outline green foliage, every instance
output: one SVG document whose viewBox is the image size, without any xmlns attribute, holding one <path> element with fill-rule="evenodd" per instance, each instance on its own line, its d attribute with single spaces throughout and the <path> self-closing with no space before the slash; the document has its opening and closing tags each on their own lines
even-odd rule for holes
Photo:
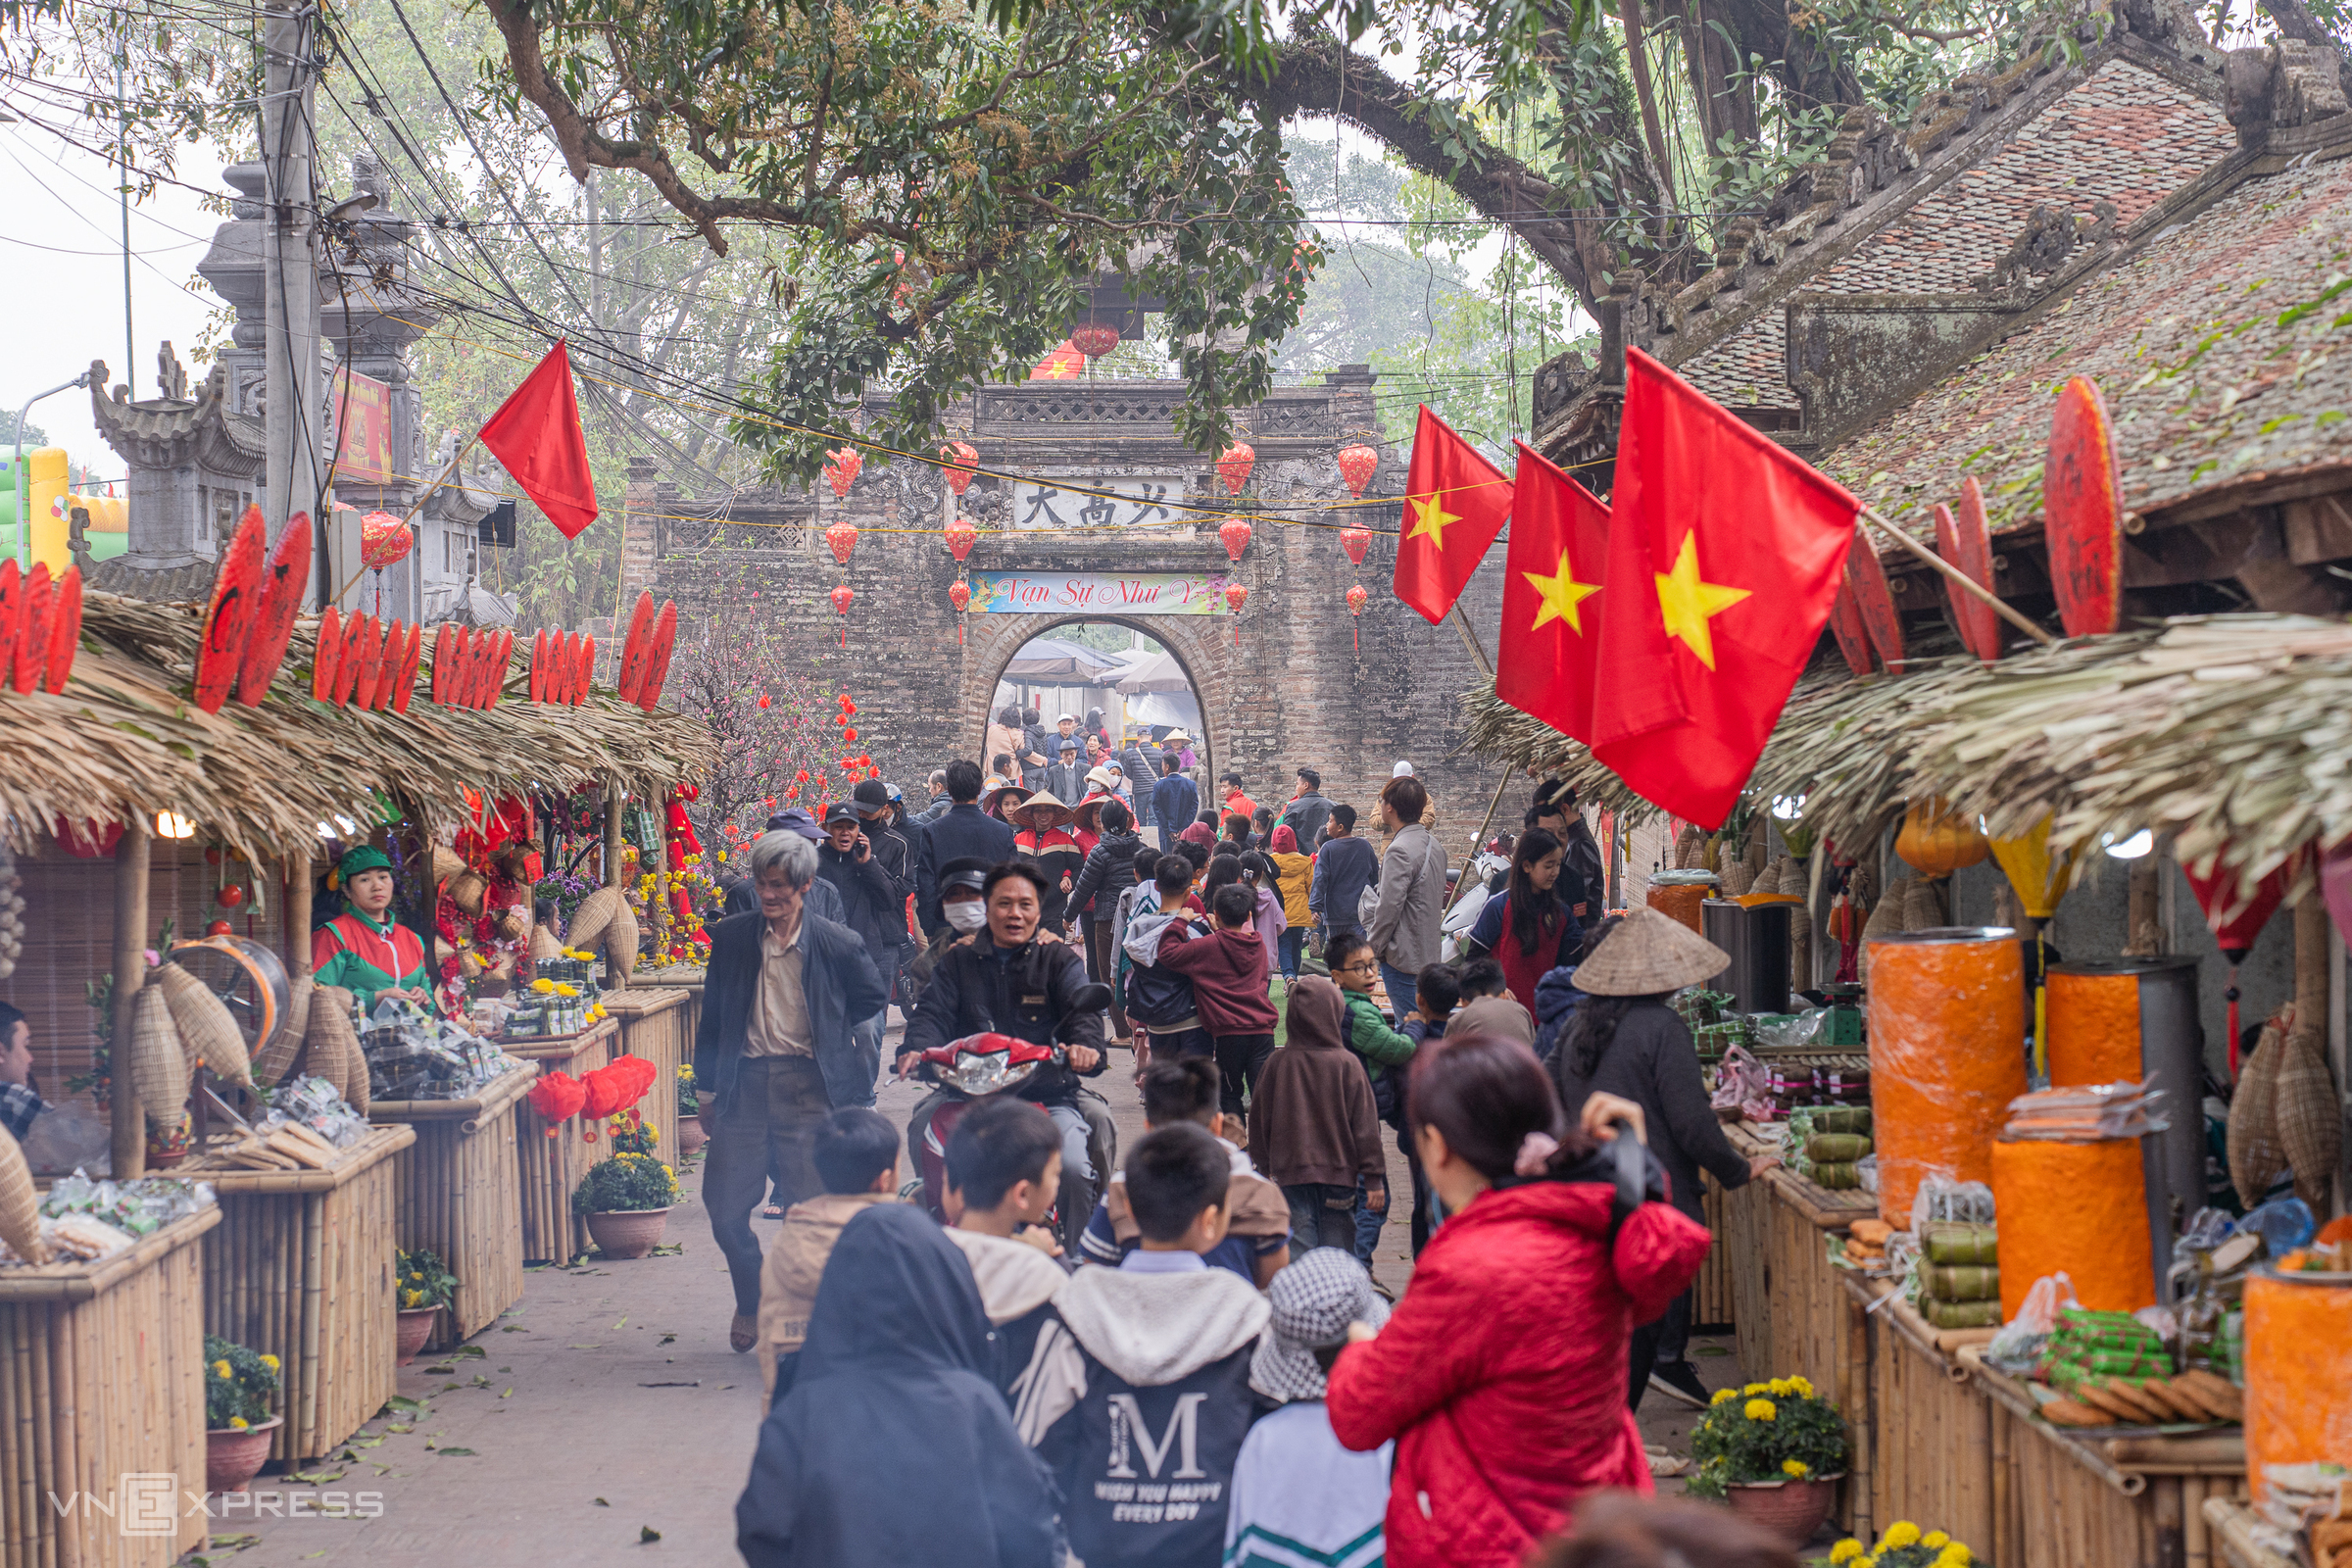
<svg viewBox="0 0 2352 1568">
<path fill-rule="evenodd" d="M 397 1252 L 395 1296 L 398 1309 L 404 1310 L 452 1305 L 460 1281 L 435 1252 L 428 1249 Z"/>
<path fill-rule="evenodd" d="M 242 1430 L 269 1419 L 279 1383 L 279 1359 L 209 1334 L 204 1340 L 207 1426 L 213 1430 Z"/>
<path fill-rule="evenodd" d="M 1720 1497 L 1731 1484 L 1825 1478 L 1844 1472 L 1848 1448 L 1836 1405 L 1815 1395 L 1809 1382 L 1799 1377 L 1747 1384 L 1743 1389 L 1719 1391 L 1692 1433 L 1692 1455 L 1701 1461 L 1689 1486 L 1693 1494 Z"/>
<path fill-rule="evenodd" d="M 696 1095 L 694 1069 L 691 1063 L 681 1063 L 676 1072 L 676 1104 L 678 1114 L 682 1116 L 694 1115 L 698 1112 L 699 1104 Z"/>
<path fill-rule="evenodd" d="M 679 1189 L 671 1169 L 647 1153 L 619 1152 L 593 1165 L 573 1196 L 573 1207 L 580 1214 L 666 1208 L 678 1200 Z"/>
</svg>

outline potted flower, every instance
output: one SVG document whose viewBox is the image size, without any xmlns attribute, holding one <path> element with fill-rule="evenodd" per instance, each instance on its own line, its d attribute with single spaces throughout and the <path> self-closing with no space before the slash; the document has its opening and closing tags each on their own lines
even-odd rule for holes
<svg viewBox="0 0 2352 1568">
<path fill-rule="evenodd" d="M 1797 1376 L 1719 1391 L 1692 1434 L 1692 1452 L 1700 1463 L 1689 1486 L 1692 1494 L 1728 1498 L 1733 1508 L 1784 1536 L 1792 1546 L 1804 1544 L 1828 1515 L 1846 1463 L 1848 1448 L 1838 1408 L 1817 1396 L 1807 1379 Z"/>
<path fill-rule="evenodd" d="M 607 1125 L 609 1146 L 613 1153 L 630 1152 L 652 1155 L 658 1152 L 659 1128 L 644 1121 L 638 1108 L 633 1107 L 611 1116 Z"/>
<path fill-rule="evenodd" d="M 708 1141 L 708 1135 L 701 1121 L 695 1087 L 694 1069 L 690 1063 L 679 1065 L 676 1075 L 679 1154 L 682 1159 L 696 1154 Z"/>
<path fill-rule="evenodd" d="M 454 1296 L 460 1282 L 434 1251 L 420 1249 L 414 1251 L 403 1250 L 396 1253 L 396 1281 L 397 1353 L 399 1364 L 406 1365 L 416 1357 L 430 1339 L 441 1311 L 454 1305 Z"/>
<path fill-rule="evenodd" d="M 1826 1561 L 1836 1568 L 1990 1568 L 1968 1547 L 1941 1531 L 1922 1532 L 1916 1523 L 1900 1519 L 1889 1526 L 1877 1544 L 1865 1549 L 1861 1541 L 1850 1537 L 1837 1543 Z"/>
<path fill-rule="evenodd" d="M 207 1415 L 207 1488 L 210 1493 L 242 1494 L 269 1455 L 273 1433 L 283 1418 L 270 1414 L 270 1405 L 279 1384 L 278 1358 L 208 1334 L 204 1340 Z"/>
<path fill-rule="evenodd" d="M 592 1166 L 573 1196 L 574 1210 L 585 1216 L 590 1235 L 606 1257 L 634 1259 L 646 1256 L 660 1242 L 670 1206 L 678 1200 L 679 1190 L 671 1169 L 648 1152 L 619 1152 Z"/>
</svg>

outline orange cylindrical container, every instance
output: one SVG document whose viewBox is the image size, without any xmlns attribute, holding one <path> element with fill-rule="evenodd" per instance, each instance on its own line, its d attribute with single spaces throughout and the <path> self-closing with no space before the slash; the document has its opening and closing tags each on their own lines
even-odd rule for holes
<svg viewBox="0 0 2352 1568">
<path fill-rule="evenodd" d="M 2142 1064 L 2140 980 L 2136 972 L 2082 973 L 2054 967 L 2046 976 L 2047 1067 L 2052 1088 L 2141 1081 L 2145 1074 Z"/>
<path fill-rule="evenodd" d="M 2013 930 L 1957 926 L 1898 934 L 1869 942 L 1868 1026 L 1875 1150 L 1879 1160 L 1879 1213 L 1888 1224 L 1908 1228 L 1917 1188 L 1925 1177 L 1937 1173 L 1955 1181 L 1989 1181 L 1991 1150 L 2010 1102 L 2027 1091 L 2022 950 Z"/>
<path fill-rule="evenodd" d="M 1712 884 L 1686 884 L 1682 885 L 1652 886 L 1647 893 L 1647 906 L 1666 914 L 1703 936 L 1702 906 L 1713 893 Z"/>
<path fill-rule="evenodd" d="M 2352 1275 L 2280 1273 L 2267 1266 L 2248 1276 L 2244 1289 L 2245 1441 L 2248 1476 L 2256 1502 L 2265 1498 L 2265 1465 L 2320 1460 L 2352 1465 Z"/>
<path fill-rule="evenodd" d="M 2034 1281 L 2064 1270 L 2084 1308 L 2131 1312 L 2158 1301 L 2142 1159 L 2138 1139 L 2111 1139 L 2082 1144 L 2031 1140 L 1997 1141 L 1991 1150 L 1991 1185 L 1994 1196 L 2003 1320 L 2013 1320 Z"/>
</svg>

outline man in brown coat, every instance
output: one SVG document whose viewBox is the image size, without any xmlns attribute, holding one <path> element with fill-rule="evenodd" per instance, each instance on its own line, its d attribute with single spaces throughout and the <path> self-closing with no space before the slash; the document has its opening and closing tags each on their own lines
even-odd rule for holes
<svg viewBox="0 0 2352 1568">
<path fill-rule="evenodd" d="M 1386 1210 L 1385 1160 L 1379 1138 L 1380 1123 L 1370 1082 L 1360 1062 L 1344 1042 L 1346 1004 L 1339 988 L 1328 979 L 1303 975 L 1290 989 L 1287 1045 L 1274 1053 L 1258 1078 L 1250 1111 L 1250 1152 L 1269 1179 L 1282 1189 L 1292 1216 L 1292 1252 L 1295 1257 L 1321 1246 L 1352 1250 L 1357 1177 L 1366 1181 L 1366 1203 L 1378 1213 Z"/>
</svg>

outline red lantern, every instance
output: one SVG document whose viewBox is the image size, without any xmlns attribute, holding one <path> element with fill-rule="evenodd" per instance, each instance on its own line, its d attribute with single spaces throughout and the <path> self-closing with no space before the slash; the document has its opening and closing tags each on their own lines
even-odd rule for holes
<svg viewBox="0 0 2352 1568">
<path fill-rule="evenodd" d="M 960 564 L 967 558 L 978 538 L 978 531 L 975 525 L 964 517 L 957 516 L 943 528 L 943 536 L 947 546 L 956 560 Z"/>
<path fill-rule="evenodd" d="M 1095 361 L 1116 348 L 1121 340 L 1121 335 L 1117 327 L 1105 323 L 1090 322 L 1073 329 L 1069 335 L 1069 343 L 1091 361 Z"/>
<path fill-rule="evenodd" d="M 837 498 L 845 498 L 862 466 L 862 456 L 856 448 L 846 446 L 840 449 L 829 450 L 827 454 L 829 461 L 823 467 L 823 473 Z"/>
<path fill-rule="evenodd" d="M 940 450 L 944 463 L 944 477 L 952 493 L 958 498 L 965 493 L 973 478 L 979 456 L 977 449 L 965 441 L 957 440 L 943 445 Z"/>
<path fill-rule="evenodd" d="M 1228 552 L 1229 560 L 1238 563 L 1250 540 L 1253 531 L 1250 522 L 1235 517 L 1221 524 L 1218 532 L 1220 540 Z"/>
<path fill-rule="evenodd" d="M 1370 530 L 1359 527 L 1347 527 L 1340 530 L 1340 540 L 1348 558 L 1353 564 L 1360 566 L 1373 536 Z"/>
<path fill-rule="evenodd" d="M 830 595 L 831 601 L 838 613 L 843 617 L 843 627 L 840 644 L 846 648 L 846 617 L 856 597 L 855 591 L 844 583 L 832 590 Z"/>
<path fill-rule="evenodd" d="M 1360 654 L 1360 616 L 1368 600 L 1368 594 L 1361 584 L 1353 584 L 1347 591 L 1345 596 L 1351 617 L 1357 617 L 1356 621 L 1351 621 L 1351 632 L 1354 650 Z"/>
<path fill-rule="evenodd" d="M 398 517 L 384 512 L 373 512 L 363 516 L 361 523 L 363 566 L 381 571 L 408 557 L 415 537 Z"/>
<path fill-rule="evenodd" d="M 859 531 L 856 525 L 845 520 L 834 523 L 826 528 L 823 536 L 839 564 L 846 566 L 858 540 Z"/>
<path fill-rule="evenodd" d="M 951 603 L 958 616 L 957 631 L 959 648 L 964 642 L 964 627 L 961 617 L 968 608 L 972 593 L 968 584 L 960 579 L 951 585 L 949 592 Z"/>
<path fill-rule="evenodd" d="M 1237 443 L 1224 450 L 1216 462 L 1215 469 L 1231 494 L 1239 494 L 1246 485 L 1254 464 L 1254 449 L 1246 443 Z"/>
<path fill-rule="evenodd" d="M 2300 865 L 2300 853 L 2260 879 L 2250 894 L 2241 892 L 2237 870 L 2224 865 L 2218 854 L 2201 869 L 2184 863 L 2182 867 L 2223 955 L 2230 966 L 2230 983 L 2224 994 L 2228 1004 L 2229 1064 L 2233 1081 L 2239 1069 L 2237 966 L 2242 962 L 2294 881 Z"/>
<path fill-rule="evenodd" d="M 1249 587 L 1239 582 L 1228 582 L 1223 591 L 1231 614 L 1236 617 L 1234 628 L 1234 641 L 1237 648 L 1239 639 L 1238 617 L 1250 593 Z"/>
<path fill-rule="evenodd" d="M 1360 499 L 1378 465 L 1380 455 L 1375 448 L 1360 443 L 1342 448 L 1337 455 L 1337 460 L 1344 478 L 1352 496 Z"/>
</svg>

